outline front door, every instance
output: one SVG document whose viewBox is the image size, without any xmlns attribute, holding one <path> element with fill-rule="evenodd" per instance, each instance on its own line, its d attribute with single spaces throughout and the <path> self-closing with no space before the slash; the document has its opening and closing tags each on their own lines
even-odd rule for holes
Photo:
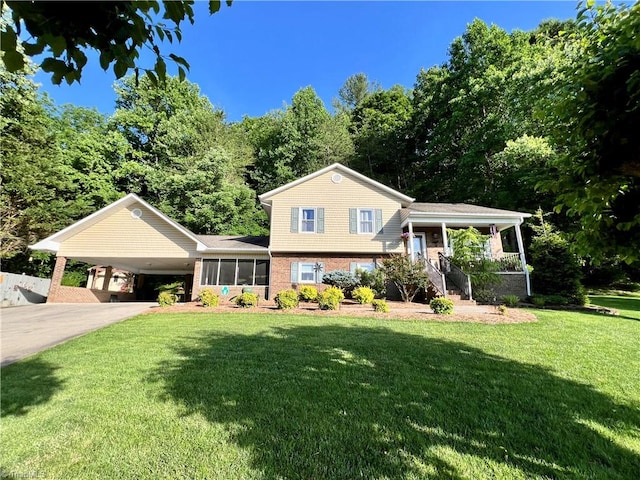
<svg viewBox="0 0 640 480">
<path fill-rule="evenodd" d="M 412 246 L 412 259 L 415 261 L 422 261 L 426 259 L 425 237 L 423 233 L 415 233 L 414 236 Z"/>
</svg>

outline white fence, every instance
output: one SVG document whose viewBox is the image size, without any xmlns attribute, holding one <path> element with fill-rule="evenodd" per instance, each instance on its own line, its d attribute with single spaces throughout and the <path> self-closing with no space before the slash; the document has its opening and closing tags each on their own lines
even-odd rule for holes
<svg viewBox="0 0 640 480">
<path fill-rule="evenodd" d="M 26 305 L 45 302 L 49 291 L 51 280 L 49 279 L 17 274 L 0 272 L 0 298 L 2 307 L 24 305 Z"/>
</svg>

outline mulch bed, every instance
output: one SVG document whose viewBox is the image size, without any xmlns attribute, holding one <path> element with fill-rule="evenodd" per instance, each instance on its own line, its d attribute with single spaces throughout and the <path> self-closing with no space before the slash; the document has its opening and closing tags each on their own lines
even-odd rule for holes
<svg viewBox="0 0 640 480">
<path fill-rule="evenodd" d="M 192 302 L 166 307 L 154 307 L 144 314 L 185 313 L 211 313 L 215 314 L 232 313 L 265 313 L 277 315 L 299 315 L 332 316 L 387 319 L 392 320 L 458 322 L 464 322 L 494 324 L 508 324 L 538 321 L 532 313 L 516 308 L 511 308 L 503 315 L 499 314 L 496 308 L 489 306 L 463 307 L 464 313 L 457 313 L 454 305 L 454 315 L 438 315 L 433 313 L 428 304 L 396 302 L 388 301 L 390 313 L 378 313 L 373 311 L 371 305 L 361 305 L 355 302 L 347 300 L 342 304 L 340 310 L 334 311 L 321 310 L 313 303 L 306 304 L 302 303 L 298 308 L 287 310 L 279 310 L 272 301 L 262 301 L 256 308 L 242 308 L 230 303 L 222 303 L 218 307 L 207 308 L 198 302 Z"/>
</svg>

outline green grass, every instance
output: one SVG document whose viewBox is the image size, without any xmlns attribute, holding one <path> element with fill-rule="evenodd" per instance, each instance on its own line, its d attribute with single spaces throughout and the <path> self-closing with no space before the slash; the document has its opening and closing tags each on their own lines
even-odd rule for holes
<svg viewBox="0 0 640 480">
<path fill-rule="evenodd" d="M 377 478 L 528 479 L 532 478 L 633 479 L 640 473 L 640 325 L 636 303 L 615 299 L 626 314 L 620 318 L 572 312 L 536 311 L 540 322 L 515 325 L 419 322 L 261 314 L 170 314 L 142 316 L 103 329 L 2 369 L 1 469 L 8 478 L 89 478 L 326 479 Z"/>
</svg>

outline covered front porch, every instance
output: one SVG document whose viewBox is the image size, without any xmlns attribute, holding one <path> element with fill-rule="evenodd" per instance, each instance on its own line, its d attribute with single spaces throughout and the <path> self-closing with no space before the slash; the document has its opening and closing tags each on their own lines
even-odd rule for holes
<svg viewBox="0 0 640 480">
<path fill-rule="evenodd" d="M 483 258 L 499 263 L 498 274 L 504 277 L 506 288 L 502 294 L 516 294 L 522 298 L 531 295 L 529 272 L 527 265 L 521 228 L 523 222 L 530 214 L 463 204 L 441 204 L 415 203 L 402 210 L 402 237 L 405 243 L 405 251 L 415 261 L 424 262 L 429 274 L 431 282 L 439 293 L 446 296 L 448 291 L 447 281 L 456 283 L 469 299 L 473 298 L 469 276 L 450 261 L 454 253 L 448 233 L 449 229 L 466 229 L 472 226 L 489 238 L 480 254 Z M 515 238 L 515 242 L 503 243 L 503 238 Z"/>
</svg>

